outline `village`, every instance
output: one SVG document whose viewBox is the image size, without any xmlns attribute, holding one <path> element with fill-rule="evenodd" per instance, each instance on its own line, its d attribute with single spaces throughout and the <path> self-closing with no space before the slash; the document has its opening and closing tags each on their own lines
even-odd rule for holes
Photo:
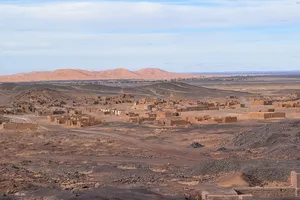
<svg viewBox="0 0 300 200">
<path fill-rule="evenodd" d="M 240 101 L 236 96 L 229 96 L 222 101 L 213 101 L 205 102 L 201 101 L 181 100 L 163 99 L 151 97 L 147 97 L 136 99 L 132 94 L 124 94 L 120 95 L 107 97 L 98 97 L 81 99 L 77 104 L 69 105 L 65 103 L 54 104 L 45 102 L 38 106 L 29 101 L 15 103 L 11 106 L 0 106 L 0 113 L 5 116 L 16 115 L 16 116 L 30 114 L 41 117 L 47 117 L 49 122 L 63 125 L 68 128 L 81 128 L 90 126 L 99 125 L 106 121 L 117 121 L 129 123 L 146 124 L 156 126 L 165 126 L 169 127 L 176 126 L 188 126 L 200 124 L 227 123 L 237 123 L 241 120 L 254 120 L 274 119 L 290 117 L 297 117 L 300 113 L 300 94 L 292 94 L 290 101 L 254 99 Z M 12 122 L 2 122 L 2 129 L 12 130 L 38 129 L 38 123 Z"/>
</svg>

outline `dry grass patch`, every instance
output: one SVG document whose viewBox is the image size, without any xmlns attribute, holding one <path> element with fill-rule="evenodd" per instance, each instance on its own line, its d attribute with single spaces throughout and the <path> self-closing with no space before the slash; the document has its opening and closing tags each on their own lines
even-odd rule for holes
<svg viewBox="0 0 300 200">
<path fill-rule="evenodd" d="M 169 171 L 167 169 L 157 168 L 150 168 L 151 171 L 154 172 L 161 173 Z"/>
<path fill-rule="evenodd" d="M 134 170 L 138 169 L 134 166 L 127 166 L 121 165 L 116 167 L 119 169 L 126 170 Z"/>
<path fill-rule="evenodd" d="M 178 181 L 179 184 L 184 185 L 190 186 L 194 186 L 199 184 L 199 181 Z"/>
</svg>

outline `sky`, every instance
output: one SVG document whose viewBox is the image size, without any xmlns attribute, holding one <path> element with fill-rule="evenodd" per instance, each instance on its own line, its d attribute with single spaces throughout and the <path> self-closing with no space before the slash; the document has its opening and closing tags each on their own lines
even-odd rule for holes
<svg viewBox="0 0 300 200">
<path fill-rule="evenodd" d="M 37 71 L 45 71 L 64 68 L 95 70 L 102 70 L 118 68 L 126 68 L 130 70 L 136 70 L 142 68 L 160 68 L 168 71 L 181 72 L 211 72 L 300 70 L 300 1 L 290 0 L 151 0 L 147 1 L 133 0 L 92 0 L 88 1 L 70 0 L 39 1 L 35 0 L 0 0 L 0 75 Z"/>
</svg>

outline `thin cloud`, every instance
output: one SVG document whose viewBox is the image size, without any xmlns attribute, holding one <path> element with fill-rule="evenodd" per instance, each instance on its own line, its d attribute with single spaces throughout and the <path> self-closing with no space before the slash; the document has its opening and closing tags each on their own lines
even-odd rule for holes
<svg viewBox="0 0 300 200">
<path fill-rule="evenodd" d="M 71 2 L 35 4 L 15 5 L 0 4 L 0 13 L 1 21 L 6 20 L 11 20 L 16 23 L 25 21 L 29 22 L 29 26 L 38 27 L 44 20 L 48 23 L 55 23 L 58 28 L 65 26 L 72 28 L 77 28 L 83 25 L 88 28 L 94 25 L 101 27 L 99 30 L 134 29 L 145 29 L 149 30 L 167 28 L 165 29 L 180 28 L 200 28 L 248 26 L 257 26 L 285 24 L 298 24 L 300 21 L 300 6 L 293 4 L 291 0 L 275 1 L 264 1 L 252 3 L 249 5 L 251 1 L 245 1 L 244 5 L 236 7 L 235 4 L 229 1 L 214 1 L 217 2 L 227 2 L 226 6 L 203 6 L 195 4 L 181 5 L 169 3 L 139 2 L 119 2 L 111 1 L 89 2 Z M 55 26 L 50 27 L 55 29 Z"/>
</svg>

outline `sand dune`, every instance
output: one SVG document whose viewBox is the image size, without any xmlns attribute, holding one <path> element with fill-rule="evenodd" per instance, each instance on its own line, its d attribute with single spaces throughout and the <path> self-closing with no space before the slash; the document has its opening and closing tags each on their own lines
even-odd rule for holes
<svg viewBox="0 0 300 200">
<path fill-rule="evenodd" d="M 74 69 L 61 69 L 53 71 L 45 71 L 25 73 L 10 75 L 0 76 L 0 82 L 28 82 L 43 81 L 62 80 L 66 81 L 67 80 L 85 80 L 118 79 L 147 79 L 151 80 L 158 79 L 186 78 L 192 77 L 196 77 L 196 75 L 190 74 L 182 74 L 169 72 L 162 70 L 154 68 L 147 68 L 136 71 L 132 71 L 121 68 L 111 70 L 93 71 Z"/>
</svg>

